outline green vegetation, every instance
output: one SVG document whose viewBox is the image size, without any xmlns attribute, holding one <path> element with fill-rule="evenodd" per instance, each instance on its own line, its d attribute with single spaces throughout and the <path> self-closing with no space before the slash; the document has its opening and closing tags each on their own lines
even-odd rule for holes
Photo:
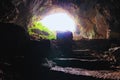
<svg viewBox="0 0 120 80">
<path fill-rule="evenodd" d="M 56 37 L 55 32 L 50 31 L 47 27 L 43 26 L 41 22 L 39 21 L 34 21 L 31 23 L 33 24 L 28 27 L 28 31 L 30 35 L 31 36 L 35 38 L 36 39 L 40 39 L 38 40 L 43 39 L 47 39 L 51 40 L 52 39 L 56 39 Z"/>
</svg>

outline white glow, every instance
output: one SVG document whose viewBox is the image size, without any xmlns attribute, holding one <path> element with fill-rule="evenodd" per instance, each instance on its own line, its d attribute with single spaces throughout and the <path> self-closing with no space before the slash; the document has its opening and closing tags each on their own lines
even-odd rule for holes
<svg viewBox="0 0 120 80">
<path fill-rule="evenodd" d="M 75 23 L 72 18 L 71 18 L 65 13 L 57 13 L 55 14 L 49 15 L 43 18 L 41 21 L 42 24 L 50 29 L 50 30 L 55 31 L 69 31 L 74 32 L 75 30 Z"/>
</svg>

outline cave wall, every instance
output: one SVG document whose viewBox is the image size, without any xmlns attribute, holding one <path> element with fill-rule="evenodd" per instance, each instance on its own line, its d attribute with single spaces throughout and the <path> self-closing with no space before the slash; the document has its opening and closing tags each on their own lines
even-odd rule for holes
<svg viewBox="0 0 120 80">
<path fill-rule="evenodd" d="M 28 24 L 30 24 L 31 18 L 32 17 L 35 15 L 39 15 L 41 16 L 46 12 L 50 10 L 53 6 L 57 6 L 62 8 L 66 10 L 73 15 L 74 15 L 79 33 L 75 32 L 74 37 L 76 40 L 79 39 L 83 38 L 94 39 L 100 39 L 115 38 L 119 38 L 120 34 L 119 25 L 120 25 L 119 21 L 120 21 L 119 17 L 120 17 L 119 13 L 120 5 L 119 6 L 120 1 L 118 0 L 13 0 L 9 1 L 5 0 L 1 0 L 0 10 L 0 22 L 8 22 L 17 24 L 22 26 L 27 29 Z"/>
</svg>

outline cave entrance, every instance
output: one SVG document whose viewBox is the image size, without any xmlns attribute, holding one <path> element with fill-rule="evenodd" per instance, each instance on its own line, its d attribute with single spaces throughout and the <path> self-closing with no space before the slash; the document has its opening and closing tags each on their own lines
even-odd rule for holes
<svg viewBox="0 0 120 80">
<path fill-rule="evenodd" d="M 32 25 L 31 23 L 28 29 L 28 31 L 32 38 L 38 40 L 39 38 L 39 40 L 43 39 L 47 39 L 51 40 L 53 39 L 57 39 L 57 35 L 60 31 L 61 34 L 61 32 L 63 33 L 70 32 L 74 34 L 76 30 L 77 25 L 75 20 L 74 16 L 67 11 L 60 8 L 56 8 L 58 9 L 54 9 L 50 11 L 48 11 L 43 14 L 34 16 L 32 20 Z"/>
<path fill-rule="evenodd" d="M 64 32 L 69 31 L 74 32 L 76 27 L 76 25 L 73 19 L 68 15 L 66 14 L 68 13 L 56 13 L 46 16 L 40 21 L 41 23 L 52 31 L 57 31 Z"/>
</svg>

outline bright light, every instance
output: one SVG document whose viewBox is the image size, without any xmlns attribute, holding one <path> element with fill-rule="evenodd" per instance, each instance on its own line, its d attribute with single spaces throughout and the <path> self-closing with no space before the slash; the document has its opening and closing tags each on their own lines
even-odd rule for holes
<svg viewBox="0 0 120 80">
<path fill-rule="evenodd" d="M 69 31 L 74 32 L 75 30 L 75 26 L 76 28 L 74 20 L 71 18 L 70 19 L 70 15 L 69 17 L 66 13 L 57 13 L 55 14 L 49 15 L 43 18 L 41 21 L 42 24 L 50 29 L 50 30 L 55 31 L 64 31 L 62 32 L 67 31 Z"/>
</svg>

